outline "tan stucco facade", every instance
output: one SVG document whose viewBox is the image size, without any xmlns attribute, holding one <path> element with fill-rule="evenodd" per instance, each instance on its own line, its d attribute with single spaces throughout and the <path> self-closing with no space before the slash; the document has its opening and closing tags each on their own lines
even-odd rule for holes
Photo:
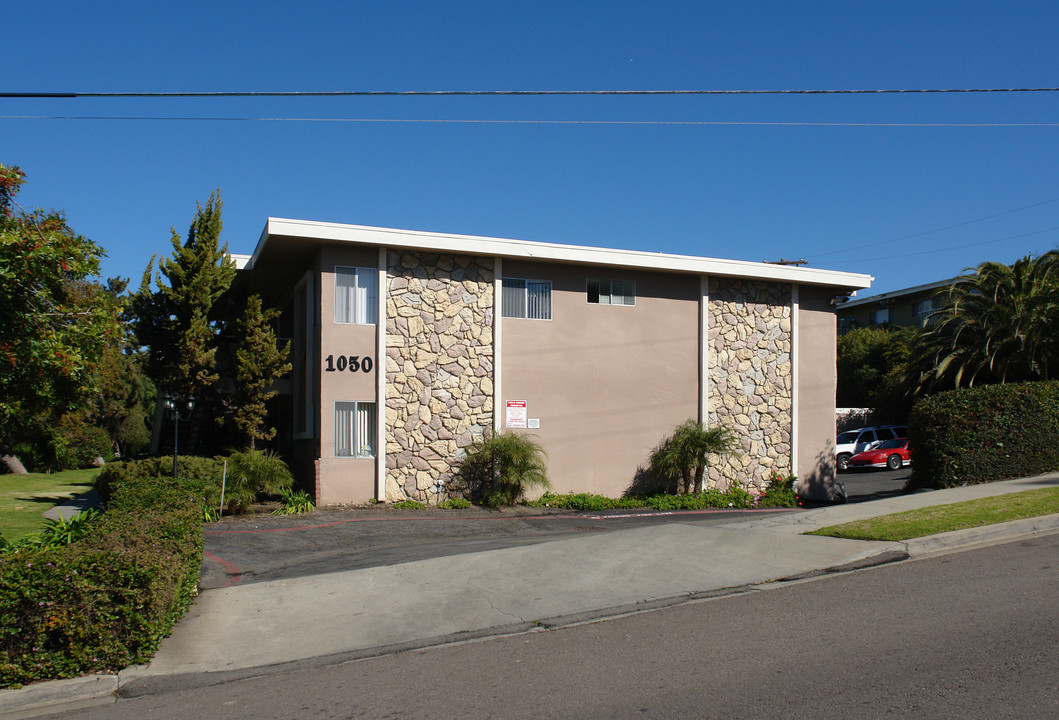
<svg viewBox="0 0 1059 720">
<path fill-rule="evenodd" d="M 502 336 L 500 428 L 505 430 L 507 401 L 525 402 L 527 419 L 538 420 L 541 427 L 523 430 L 536 435 L 548 453 L 549 473 L 558 492 L 591 492 L 619 496 L 629 488 L 639 466 L 646 464 L 649 453 L 672 427 L 698 415 L 699 315 L 700 283 L 697 277 L 638 272 L 634 270 L 607 270 L 605 277 L 636 282 L 635 306 L 588 304 L 585 286 L 588 276 L 605 274 L 598 268 L 504 260 L 503 276 L 552 281 L 552 320 L 503 318 Z"/>
<path fill-rule="evenodd" d="M 715 460 L 708 479 L 711 486 L 762 488 L 771 475 L 795 472 L 804 491 L 825 499 L 834 490 L 835 297 L 869 284 L 865 276 L 746 263 L 294 221 L 271 221 L 250 264 L 250 283 L 256 277 L 285 311 L 300 349 L 284 407 L 294 418 L 282 432 L 303 485 L 313 490 L 320 505 L 411 499 L 435 503 L 447 497 L 447 488 L 469 444 L 488 431 L 531 433 L 545 449 L 554 490 L 617 495 L 629 490 L 661 439 L 688 418 L 731 426 L 739 440 L 740 451 Z M 335 269 L 358 268 L 377 281 L 376 321 L 337 321 Z M 546 282 L 550 303 L 547 317 L 502 317 L 503 279 Z M 360 430 L 368 439 L 360 457 L 336 451 L 336 402 L 370 409 L 376 426 Z M 588 280 L 612 281 L 627 294 L 617 305 L 595 302 Z"/>
</svg>

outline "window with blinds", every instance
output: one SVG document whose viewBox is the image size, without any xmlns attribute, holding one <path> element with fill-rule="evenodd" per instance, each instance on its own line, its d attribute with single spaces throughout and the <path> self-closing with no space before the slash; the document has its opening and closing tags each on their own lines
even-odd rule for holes
<svg viewBox="0 0 1059 720">
<path fill-rule="evenodd" d="M 336 457 L 375 457 L 376 407 L 375 402 L 335 402 L 335 433 L 334 452 Z"/>
<path fill-rule="evenodd" d="M 375 324 L 377 320 L 378 290 L 378 271 L 372 268 L 350 267 L 335 267 L 335 313 L 334 318 L 336 323 L 359 324 Z"/>
<path fill-rule="evenodd" d="M 549 281 L 502 278 L 502 317 L 515 318 L 550 320 L 552 315 L 552 283 Z"/>
</svg>

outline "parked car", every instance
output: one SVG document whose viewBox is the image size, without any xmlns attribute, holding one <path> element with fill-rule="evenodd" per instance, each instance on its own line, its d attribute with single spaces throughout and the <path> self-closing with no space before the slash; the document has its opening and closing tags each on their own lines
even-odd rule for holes
<svg viewBox="0 0 1059 720">
<path fill-rule="evenodd" d="M 911 464 L 911 457 L 907 438 L 898 438 L 879 443 L 872 449 L 853 455 L 848 461 L 847 465 L 848 469 L 861 468 L 887 468 L 891 470 L 896 470 Z"/>
<path fill-rule="evenodd" d="M 907 435 L 907 426 L 886 425 L 882 426 L 871 426 L 843 432 L 836 439 L 836 454 L 837 470 L 842 471 L 846 470 L 848 461 L 852 456 L 873 448 L 880 443 Z"/>
</svg>

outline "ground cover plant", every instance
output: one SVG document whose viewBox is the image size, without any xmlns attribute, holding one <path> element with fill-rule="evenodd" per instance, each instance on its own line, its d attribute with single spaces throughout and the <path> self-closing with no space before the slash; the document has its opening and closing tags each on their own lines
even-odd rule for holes
<svg viewBox="0 0 1059 720">
<path fill-rule="evenodd" d="M 1059 513 L 1059 488 L 1047 488 L 913 510 L 819 529 L 806 534 L 862 540 L 898 541 L 956 530 L 978 527 L 1020 519 Z"/>
<path fill-rule="evenodd" d="M 0 476 L 0 537 L 12 543 L 23 537 L 40 530 L 45 522 L 42 513 L 70 498 L 90 490 L 93 482 L 99 473 L 98 468 L 54 473 L 8 474 Z"/>
<path fill-rule="evenodd" d="M 597 511 L 613 509 L 648 509 L 662 511 L 712 509 L 746 509 L 772 507 L 797 507 L 797 499 L 792 489 L 794 476 L 783 477 L 775 475 L 763 494 L 754 494 L 742 488 L 734 486 L 724 490 L 708 489 L 697 494 L 633 494 L 618 498 L 586 493 L 557 494 L 546 491 L 539 499 L 524 502 L 526 506 L 560 508 L 581 511 Z"/>
</svg>

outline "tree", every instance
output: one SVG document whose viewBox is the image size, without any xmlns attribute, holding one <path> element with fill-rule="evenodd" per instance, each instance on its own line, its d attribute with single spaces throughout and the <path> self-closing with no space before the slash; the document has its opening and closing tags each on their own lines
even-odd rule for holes
<svg viewBox="0 0 1059 720">
<path fill-rule="evenodd" d="M 837 338 L 837 372 L 836 403 L 837 407 L 874 408 L 879 418 L 891 422 L 904 420 L 903 386 L 902 382 L 911 348 L 919 331 L 912 328 L 882 327 L 856 328 Z"/>
<path fill-rule="evenodd" d="M 152 277 L 154 258 L 149 263 L 132 304 L 136 342 L 147 348 L 146 371 L 160 390 L 184 396 L 200 396 L 217 382 L 216 354 L 221 312 L 220 300 L 231 284 L 236 272 L 234 262 L 227 253 L 227 245 L 220 245 L 222 202 L 218 191 L 211 194 L 205 206 L 198 205 L 185 242 L 171 227 L 173 254 L 171 258 L 162 259 Z"/>
<path fill-rule="evenodd" d="M 276 428 L 267 426 L 267 401 L 279 394 L 274 385 L 280 378 L 291 370 L 292 365 L 286 362 L 289 351 L 289 342 L 280 348 L 271 322 L 279 315 L 279 311 L 274 309 L 263 310 L 260 296 L 255 294 L 248 297 L 243 314 L 238 323 L 238 344 L 236 351 L 237 376 L 236 407 L 234 415 L 234 423 L 247 439 L 251 450 L 255 449 L 258 440 L 268 441 L 275 437 Z"/>
<path fill-rule="evenodd" d="M 1010 266 L 988 261 L 955 281 L 945 292 L 945 304 L 931 315 L 932 325 L 921 335 L 912 352 L 908 384 L 915 392 L 928 393 L 937 390 L 986 384 L 1050 379 L 1059 365 L 1059 335 L 1055 331 L 1059 318 L 1059 251 L 1052 250 L 1036 258 L 1027 255 Z"/>
<path fill-rule="evenodd" d="M 681 493 L 693 492 L 697 495 L 702 493 L 704 477 L 710 455 L 723 454 L 735 451 L 738 446 L 735 434 L 727 427 L 722 425 L 706 426 L 691 418 L 675 428 L 672 434 L 663 440 L 650 456 L 649 463 L 650 472 L 656 477 L 668 480 L 680 480 Z"/>
<path fill-rule="evenodd" d="M 103 298 L 103 288 L 91 278 L 98 272 L 103 248 L 72 231 L 61 211 L 37 209 L 26 211 L 14 200 L 26 177 L 18 167 L 0 165 L 0 388 L 0 457 L 9 470 L 25 472 L 24 466 L 11 453 L 12 444 L 22 439 L 38 437 L 97 388 L 99 362 L 106 346 L 121 334 L 121 326 Z"/>
</svg>

